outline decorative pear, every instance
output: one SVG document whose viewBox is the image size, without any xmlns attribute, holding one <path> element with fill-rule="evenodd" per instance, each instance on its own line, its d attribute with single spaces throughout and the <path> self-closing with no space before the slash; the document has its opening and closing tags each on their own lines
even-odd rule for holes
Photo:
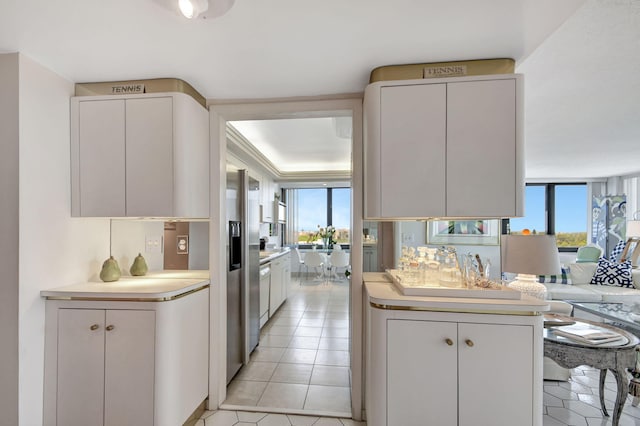
<svg viewBox="0 0 640 426">
<path fill-rule="evenodd" d="M 100 273 L 100 279 L 105 282 L 111 282 L 116 281 L 120 278 L 121 274 L 119 266 L 117 262 L 113 256 L 110 256 L 109 259 L 105 260 L 103 264 L 102 269 Z"/>
<path fill-rule="evenodd" d="M 132 276 L 143 276 L 147 273 L 148 269 L 148 267 L 145 260 L 143 256 L 142 256 L 140 252 L 136 258 L 135 258 L 133 263 L 130 269 L 130 272 Z"/>
</svg>

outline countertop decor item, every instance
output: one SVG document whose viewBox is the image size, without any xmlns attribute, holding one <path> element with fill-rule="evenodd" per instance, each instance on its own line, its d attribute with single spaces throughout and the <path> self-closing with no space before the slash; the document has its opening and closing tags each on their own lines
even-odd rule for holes
<svg viewBox="0 0 640 426">
<path fill-rule="evenodd" d="M 130 272 L 132 276 L 143 276 L 147 274 L 148 268 L 144 257 L 139 253 L 134 260 L 134 261 L 130 269 Z"/>
<path fill-rule="evenodd" d="M 550 235 L 502 235 L 501 255 L 503 272 L 509 272 L 518 274 L 515 280 L 509 284 L 509 287 L 538 298 L 545 299 L 546 295 L 546 287 L 538 281 L 538 275 L 552 275 L 561 273 L 555 235 Z"/>
<path fill-rule="evenodd" d="M 100 279 L 105 282 L 112 282 L 116 281 L 120 278 L 121 274 L 119 266 L 116 260 L 112 255 L 106 260 L 104 262 L 100 274 Z"/>
</svg>

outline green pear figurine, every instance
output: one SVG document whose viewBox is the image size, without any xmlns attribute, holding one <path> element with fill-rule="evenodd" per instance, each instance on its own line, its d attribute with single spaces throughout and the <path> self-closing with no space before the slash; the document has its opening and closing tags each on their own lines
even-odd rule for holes
<svg viewBox="0 0 640 426">
<path fill-rule="evenodd" d="M 142 256 L 140 252 L 136 258 L 135 258 L 133 263 L 130 269 L 130 274 L 133 276 L 143 276 L 147 273 L 148 269 L 148 267 L 145 260 L 143 256 Z"/>
<path fill-rule="evenodd" d="M 100 273 L 100 279 L 105 282 L 111 282 L 116 281 L 120 278 L 121 274 L 119 266 L 117 262 L 113 256 L 110 256 L 103 264 L 102 269 Z"/>
</svg>

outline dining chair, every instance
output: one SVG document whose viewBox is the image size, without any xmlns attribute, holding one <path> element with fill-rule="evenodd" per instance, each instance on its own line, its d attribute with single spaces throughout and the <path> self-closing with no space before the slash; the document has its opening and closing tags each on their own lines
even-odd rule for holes
<svg viewBox="0 0 640 426">
<path fill-rule="evenodd" d="M 331 253 L 329 263 L 330 261 L 330 268 L 329 277 L 333 277 L 333 270 L 335 267 L 336 275 L 337 277 L 337 272 L 338 268 L 343 268 L 341 267 L 347 268 L 349 265 L 349 253 L 343 250 L 335 250 Z"/>
<path fill-rule="evenodd" d="M 308 277 L 308 271 L 309 267 L 313 267 L 317 273 L 319 267 L 321 271 L 320 275 L 324 281 L 325 277 L 325 273 L 324 269 L 325 259 L 322 254 L 317 251 L 310 251 L 305 254 L 304 263 L 306 270 L 306 274 Z"/>
</svg>

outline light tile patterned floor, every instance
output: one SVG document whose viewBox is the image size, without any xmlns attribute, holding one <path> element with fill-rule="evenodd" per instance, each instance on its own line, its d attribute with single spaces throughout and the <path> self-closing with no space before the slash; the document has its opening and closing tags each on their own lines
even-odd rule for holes
<svg viewBox="0 0 640 426">
<path fill-rule="evenodd" d="M 214 412 L 209 411 L 204 414 L 195 426 L 366 426 L 366 423 L 344 418 L 335 418 L 311 416 L 257 412 L 235 411 L 222 410 Z"/>
<path fill-rule="evenodd" d="M 571 377 L 568 382 L 545 381 L 543 399 L 544 407 L 543 426 L 603 426 L 613 424 L 610 417 L 603 417 L 600 407 L 598 390 L 599 370 L 584 366 L 573 369 Z M 619 426 L 640 426 L 640 407 L 632 407 L 632 397 L 628 396 L 620 419 Z M 608 374 L 605 384 L 605 399 L 607 410 L 611 417 L 616 395 L 616 385 L 612 374 Z"/>
<path fill-rule="evenodd" d="M 304 280 L 301 286 L 297 279 L 292 281 L 287 300 L 272 319 L 261 330 L 260 344 L 252 354 L 250 363 L 243 368 L 229 385 L 224 407 L 260 408 L 291 410 L 302 413 L 333 415 L 337 417 L 350 417 L 351 410 L 350 393 L 350 379 L 348 281 L 323 281 L 314 279 Z"/>
</svg>

